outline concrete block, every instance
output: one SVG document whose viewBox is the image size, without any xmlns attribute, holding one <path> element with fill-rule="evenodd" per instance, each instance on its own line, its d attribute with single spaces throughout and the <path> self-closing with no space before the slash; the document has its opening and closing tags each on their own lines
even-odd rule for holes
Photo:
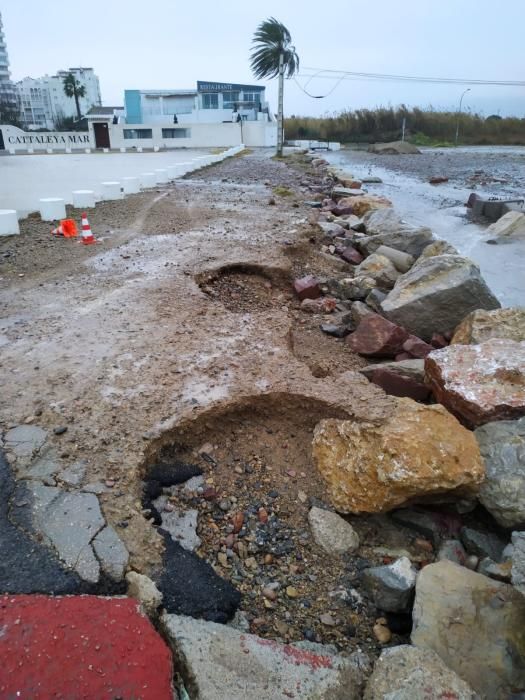
<svg viewBox="0 0 525 700">
<path fill-rule="evenodd" d="M 123 177 L 122 180 L 124 194 L 128 194 L 137 193 L 140 191 L 140 182 L 138 177 Z"/>
<path fill-rule="evenodd" d="M 167 169 L 161 168 L 159 169 L 155 169 L 155 175 L 157 184 L 160 184 L 168 182 L 169 178 Z"/>
<path fill-rule="evenodd" d="M 43 221 L 54 221 L 66 218 L 66 212 L 64 199 L 60 198 L 42 198 L 39 200 L 40 206 L 40 214 Z"/>
<path fill-rule="evenodd" d="M 0 209 L 0 236 L 5 235 L 15 235 L 20 233 L 18 219 L 16 210 L 8 209 Z"/>
<path fill-rule="evenodd" d="M 141 173 L 140 179 L 142 187 L 147 188 L 153 188 L 156 184 L 156 178 L 155 173 L 151 172 Z"/>
<path fill-rule="evenodd" d="M 73 205 L 75 208 L 82 209 L 91 208 L 95 207 L 95 195 L 94 191 L 90 190 L 77 190 L 73 192 Z"/>
<path fill-rule="evenodd" d="M 121 186 L 120 182 L 116 181 L 107 181 L 101 183 L 102 189 L 102 195 L 104 200 L 116 200 L 122 198 Z"/>
</svg>

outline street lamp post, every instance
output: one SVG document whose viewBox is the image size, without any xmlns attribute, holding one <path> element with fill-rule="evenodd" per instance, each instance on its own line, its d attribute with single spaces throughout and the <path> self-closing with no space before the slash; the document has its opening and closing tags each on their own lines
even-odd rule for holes
<svg viewBox="0 0 525 700">
<path fill-rule="evenodd" d="M 458 144 L 459 133 L 460 119 L 462 106 L 462 102 L 465 95 L 465 94 L 471 90 L 470 88 L 467 88 L 462 94 L 460 98 L 458 111 L 456 129 L 455 140 L 455 144 L 456 148 Z"/>
</svg>

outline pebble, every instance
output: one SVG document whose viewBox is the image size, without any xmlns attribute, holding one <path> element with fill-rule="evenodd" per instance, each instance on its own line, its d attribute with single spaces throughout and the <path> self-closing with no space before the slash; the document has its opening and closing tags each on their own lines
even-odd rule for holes
<svg viewBox="0 0 525 700">
<path fill-rule="evenodd" d="M 227 512 L 230 508 L 230 501 L 227 499 L 221 499 L 221 501 L 219 503 L 219 507 L 222 511 Z"/>
<path fill-rule="evenodd" d="M 323 613 L 319 618 L 320 621 L 323 625 L 328 626 L 336 626 L 336 622 L 335 620 L 330 613 Z"/>
<path fill-rule="evenodd" d="M 278 596 L 277 592 L 274 590 L 268 587 L 267 587 L 263 589 L 262 594 L 263 596 L 269 600 L 275 600 Z"/>
<path fill-rule="evenodd" d="M 293 586 L 288 586 L 286 589 L 286 593 L 289 598 L 297 598 L 299 594 L 298 590 Z"/>
<path fill-rule="evenodd" d="M 373 631 L 376 638 L 381 644 L 386 644 L 391 641 L 392 634 L 386 623 L 387 622 L 385 618 L 379 618 L 373 628 Z"/>
<path fill-rule="evenodd" d="M 307 500 L 307 495 L 304 491 L 300 490 L 299 490 L 298 494 L 298 498 L 300 502 L 305 503 Z"/>
<path fill-rule="evenodd" d="M 232 519 L 233 531 L 235 534 L 239 533 L 243 525 L 244 521 L 244 515 L 242 512 L 238 512 L 233 515 Z"/>
<path fill-rule="evenodd" d="M 55 435 L 61 435 L 65 433 L 68 429 L 67 426 L 61 426 L 54 428 L 53 431 Z"/>
<path fill-rule="evenodd" d="M 471 570 L 474 571 L 477 569 L 479 562 L 479 558 L 475 555 L 468 555 L 465 561 L 465 567 Z"/>
<path fill-rule="evenodd" d="M 260 522 L 264 524 L 268 522 L 268 513 L 265 508 L 261 507 L 258 511 L 258 517 Z"/>
</svg>

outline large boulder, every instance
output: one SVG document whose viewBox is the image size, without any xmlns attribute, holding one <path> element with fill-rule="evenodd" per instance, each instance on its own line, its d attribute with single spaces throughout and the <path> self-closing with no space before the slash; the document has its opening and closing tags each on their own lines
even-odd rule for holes
<svg viewBox="0 0 525 700">
<path fill-rule="evenodd" d="M 481 275 L 478 267 L 470 259 L 453 255 L 443 255 L 429 258 L 417 263 L 409 272 L 399 278 L 394 287 L 382 304 L 382 311 L 387 318 L 427 341 L 431 339 L 433 332 L 443 333 L 453 330 L 468 313 L 478 308 L 489 309 L 499 308 L 500 304 L 488 287 Z"/>
<path fill-rule="evenodd" d="M 493 236 L 516 239 L 517 238 L 525 238 L 525 214 L 518 211 L 510 211 L 505 214 L 494 223 L 488 227 L 487 233 L 489 233 Z"/>
<path fill-rule="evenodd" d="M 525 417 L 518 420 L 492 422 L 476 429 L 474 433 L 479 445 L 481 454 L 485 462 L 486 470 L 486 478 L 480 489 L 479 499 L 501 526 L 509 528 L 525 524 Z"/>
<path fill-rule="evenodd" d="M 476 440 L 471 432 L 462 427 L 456 419 L 440 406 L 424 406 L 406 398 L 398 398 L 396 411 L 386 422 L 379 426 L 347 420 L 329 419 L 321 421 L 314 430 L 313 455 L 317 468 L 327 484 L 331 502 L 337 510 L 343 513 L 370 513 L 385 512 L 405 503 L 444 495 L 475 496 L 484 477 L 484 467 Z"/>
<path fill-rule="evenodd" d="M 411 268 L 415 261 L 414 256 L 408 254 L 394 248 L 388 246 L 382 245 L 376 250 L 376 255 L 381 255 L 389 259 L 394 265 L 397 270 L 402 273 L 406 272 Z"/>
<path fill-rule="evenodd" d="M 412 643 L 418 647 L 433 650 L 440 656 L 444 663 L 470 684 L 486 700 L 507 700 L 512 694 L 525 690 L 525 635 L 523 622 L 525 618 L 525 598 L 511 586 L 494 580 L 447 561 L 441 562 L 424 567 L 417 578 L 413 620 Z"/>
<path fill-rule="evenodd" d="M 403 343 L 408 339 L 409 335 L 406 330 L 392 323 L 378 314 L 370 313 L 363 318 L 359 324 L 356 331 L 347 337 L 346 342 L 354 351 L 365 356 L 384 357 L 393 357 L 402 350 Z"/>
<path fill-rule="evenodd" d="M 201 700 L 245 700 L 249 698 L 280 698 L 295 697 L 304 700 L 357 700 L 362 697 L 364 679 L 362 654 L 343 656 L 334 653 L 331 647 L 316 645 L 306 649 L 301 645 L 287 645 L 236 630 L 228 626 L 182 616 L 164 614 L 161 620 L 162 630 L 172 650 L 190 697 Z"/>
<path fill-rule="evenodd" d="M 393 288 L 394 284 L 401 274 L 396 268 L 389 258 L 378 253 L 374 253 L 360 263 L 356 269 L 356 275 L 367 276 L 373 278 L 381 289 L 389 290 Z"/>
<path fill-rule="evenodd" d="M 368 152 L 381 155 L 402 155 L 419 154 L 422 152 L 414 145 L 404 141 L 394 141 L 396 142 L 380 143 L 376 143 L 369 145 Z"/>
<path fill-rule="evenodd" d="M 364 695 L 364 700 L 475 700 L 479 697 L 466 682 L 461 679 L 456 673 L 447 667 L 436 653 L 428 649 L 421 649 L 407 644 L 383 650 L 375 665 Z"/>
<path fill-rule="evenodd" d="M 481 343 L 491 338 L 505 338 L 517 341 L 525 341 L 525 308 L 504 308 L 490 311 L 479 309 L 470 313 L 459 325 L 455 330 L 451 343 L 464 345 Z"/>
<path fill-rule="evenodd" d="M 406 253 L 417 258 L 425 248 L 434 240 L 432 232 L 428 227 L 415 227 L 405 222 L 391 209 L 381 209 L 376 211 L 370 211 L 363 217 L 367 235 L 359 240 L 359 246 L 366 254 L 372 254 L 381 246 L 386 246 Z"/>
<path fill-rule="evenodd" d="M 426 379 L 437 401 L 443 405 L 469 427 L 477 427 L 489 422 L 517 418 L 525 415 L 525 342 L 500 339 L 493 339 L 477 345 L 452 345 L 429 354 L 425 360 Z"/>
<path fill-rule="evenodd" d="M 362 218 L 368 211 L 380 210 L 393 207 L 391 201 L 384 197 L 377 195 L 362 195 L 358 196 L 344 197 L 338 201 L 338 207 L 351 207 L 352 214 Z"/>
</svg>

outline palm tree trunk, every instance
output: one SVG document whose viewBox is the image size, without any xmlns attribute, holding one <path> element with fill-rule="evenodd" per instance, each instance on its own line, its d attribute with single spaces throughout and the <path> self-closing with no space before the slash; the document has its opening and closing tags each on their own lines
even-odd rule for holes
<svg viewBox="0 0 525 700">
<path fill-rule="evenodd" d="M 74 95 L 74 97 L 75 101 L 77 114 L 79 122 L 81 120 L 82 116 L 80 108 L 79 99 L 77 92 L 75 90 Z"/>
<path fill-rule="evenodd" d="M 278 122 L 277 145 L 277 156 L 282 158 L 283 152 L 283 137 L 284 133 L 283 124 L 283 106 L 284 84 L 284 54 L 281 52 L 279 60 L 279 76 L 278 99 Z"/>
</svg>

